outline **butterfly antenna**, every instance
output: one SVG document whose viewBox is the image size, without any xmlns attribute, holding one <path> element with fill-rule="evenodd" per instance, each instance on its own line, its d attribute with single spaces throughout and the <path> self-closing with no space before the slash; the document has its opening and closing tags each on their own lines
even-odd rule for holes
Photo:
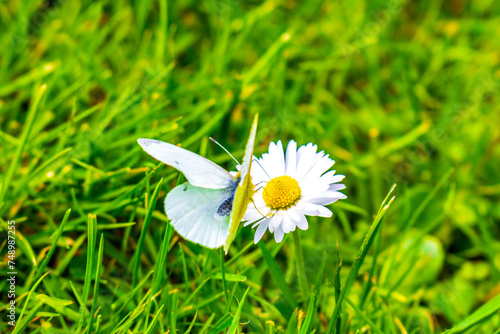
<svg viewBox="0 0 500 334">
<path fill-rule="evenodd" d="M 251 201 L 254 207 L 257 211 L 260 215 L 261 213 L 262 218 L 267 218 L 267 215 L 262 214 L 258 208 L 257 207 L 253 199 L 251 199 Z M 258 188 L 255 191 L 257 192 L 264 187 L 262 186 Z M 257 184 L 259 184 L 267 181 L 262 181 Z"/>
<path fill-rule="evenodd" d="M 229 151 L 213 138 L 211 137 L 208 138 L 215 143 L 223 149 L 238 165 L 242 165 L 238 162 L 238 160 L 234 158 L 234 157 Z"/>
<path fill-rule="evenodd" d="M 254 162 L 258 164 L 270 180 L 271 180 L 271 178 L 266 171 L 259 162 L 257 158 L 256 160 L 255 157 L 252 162 Z"/>
<path fill-rule="evenodd" d="M 268 217 L 260 212 L 255 203 L 252 198 L 251 201 L 252 202 L 254 207 L 257 211 L 260 215 L 261 214 L 262 218 L 264 218 Z"/>
</svg>

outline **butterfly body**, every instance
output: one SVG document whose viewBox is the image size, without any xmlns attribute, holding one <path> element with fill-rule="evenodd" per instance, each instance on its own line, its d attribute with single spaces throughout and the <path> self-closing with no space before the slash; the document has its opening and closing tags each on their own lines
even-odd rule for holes
<svg viewBox="0 0 500 334">
<path fill-rule="evenodd" d="M 238 185 L 240 181 L 240 179 L 238 176 L 233 184 L 230 188 L 230 195 L 219 207 L 216 214 L 222 217 L 227 216 L 229 216 L 232 210 L 236 190 Z"/>
</svg>

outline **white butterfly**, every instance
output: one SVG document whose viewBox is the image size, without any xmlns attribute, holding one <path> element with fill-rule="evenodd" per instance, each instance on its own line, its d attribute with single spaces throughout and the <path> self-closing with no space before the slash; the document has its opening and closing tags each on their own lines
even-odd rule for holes
<svg viewBox="0 0 500 334">
<path fill-rule="evenodd" d="M 244 156 L 240 170 L 235 177 L 218 165 L 199 155 L 174 145 L 159 140 L 139 138 L 138 142 L 144 151 L 156 159 L 175 168 L 184 174 L 188 182 L 181 184 L 169 192 L 165 200 L 165 212 L 175 230 L 186 239 L 190 241 L 212 249 L 223 246 L 226 253 L 236 234 L 237 230 L 254 192 L 254 186 L 251 181 L 250 172 L 258 118 L 257 114 L 253 121 L 249 137 L 246 144 Z"/>
</svg>

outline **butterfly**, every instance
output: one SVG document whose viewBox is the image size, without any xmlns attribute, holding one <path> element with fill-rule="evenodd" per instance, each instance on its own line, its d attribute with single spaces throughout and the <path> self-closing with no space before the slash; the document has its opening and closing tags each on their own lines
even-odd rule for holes
<svg viewBox="0 0 500 334">
<path fill-rule="evenodd" d="M 254 193 L 254 188 L 250 174 L 252 158 L 258 120 L 258 115 L 254 116 L 242 163 L 236 176 L 232 175 L 220 166 L 201 156 L 175 145 L 157 140 L 141 138 L 137 140 L 142 149 L 154 158 L 180 171 L 188 181 L 176 187 L 168 193 L 165 199 L 165 212 L 175 230 L 185 239 L 208 248 L 214 249 L 223 246 L 226 254 L 235 237 L 242 219 Z"/>
</svg>

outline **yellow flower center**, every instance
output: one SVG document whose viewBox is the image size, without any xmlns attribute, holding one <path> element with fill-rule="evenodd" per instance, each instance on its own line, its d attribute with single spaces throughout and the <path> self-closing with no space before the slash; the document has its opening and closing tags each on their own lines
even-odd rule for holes
<svg viewBox="0 0 500 334">
<path fill-rule="evenodd" d="M 263 198 L 267 206 L 274 210 L 286 209 L 292 206 L 300 199 L 301 193 L 301 189 L 298 182 L 290 176 L 285 175 L 283 176 L 275 177 L 267 183 L 263 190 Z"/>
</svg>

